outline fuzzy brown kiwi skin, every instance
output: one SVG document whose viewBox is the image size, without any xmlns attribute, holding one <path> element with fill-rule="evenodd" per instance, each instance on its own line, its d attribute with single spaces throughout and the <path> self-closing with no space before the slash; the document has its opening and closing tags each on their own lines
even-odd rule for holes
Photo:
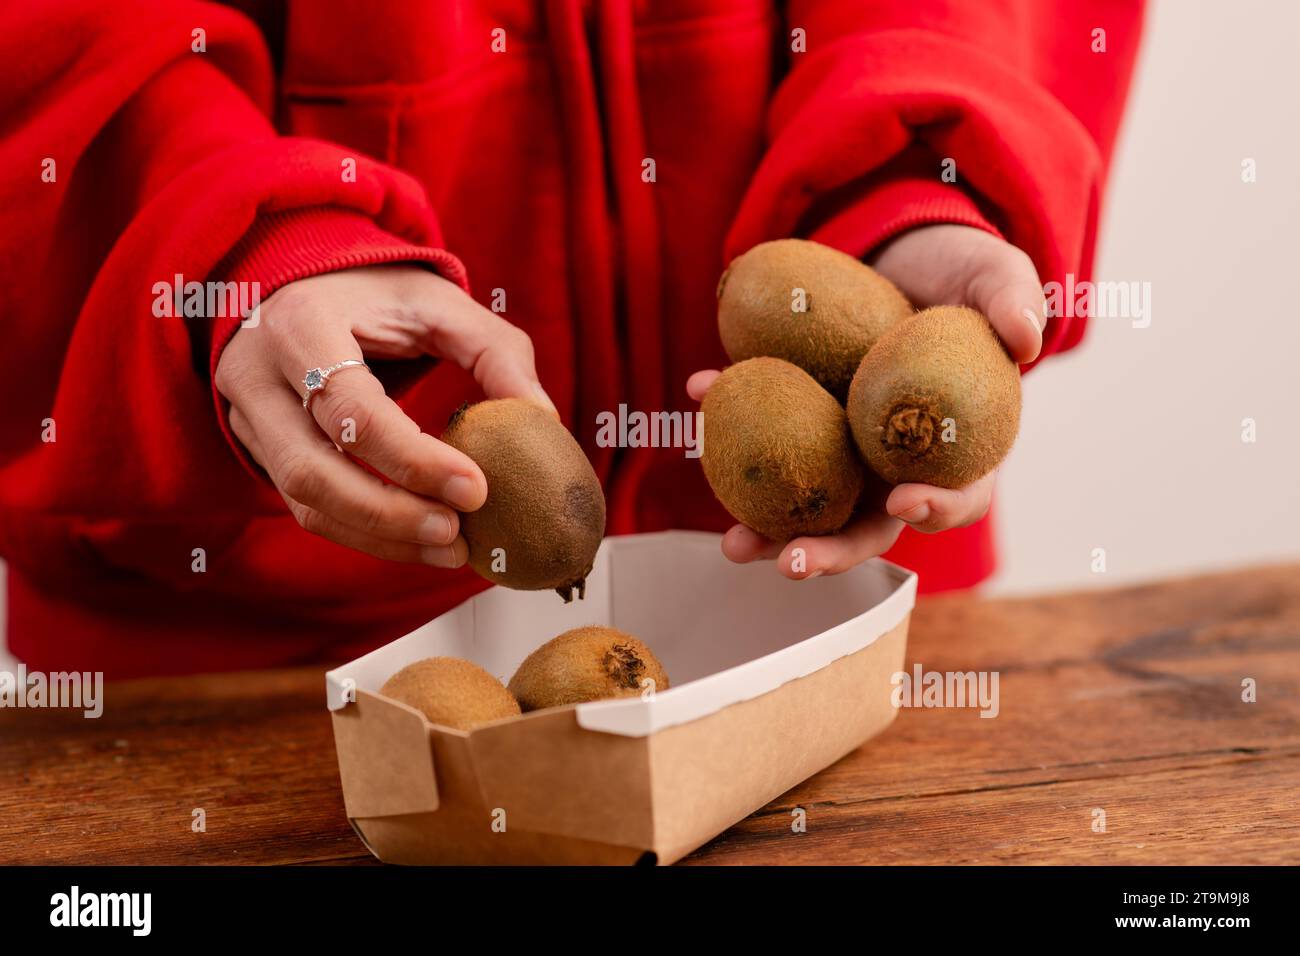
<svg viewBox="0 0 1300 956">
<path fill-rule="evenodd" d="M 381 695 L 402 702 L 422 712 L 433 723 L 463 730 L 471 730 L 484 723 L 519 715 L 521 711 L 518 703 L 508 689 L 490 673 L 472 662 L 452 657 L 434 657 L 417 661 L 404 667 L 386 681 L 380 691 Z"/>
<path fill-rule="evenodd" d="M 830 247 L 802 239 L 782 239 L 759 244 L 731 262 L 720 278 L 717 288 L 719 333 L 728 355 L 734 363 L 760 356 L 781 358 L 804 369 L 842 403 L 859 362 L 882 333 L 912 312 L 909 302 L 891 282 L 855 258 Z M 792 294 L 795 288 L 804 289 L 805 312 L 794 313 Z"/>
<path fill-rule="evenodd" d="M 595 700 L 640 695 L 644 680 L 653 681 L 656 692 L 669 689 L 669 678 L 662 665 L 646 645 L 630 634 L 602 626 L 587 626 L 567 631 L 538 648 L 523 661 L 508 685 L 525 712 Z"/>
<path fill-rule="evenodd" d="M 836 400 L 802 369 L 780 359 L 760 356 L 728 367 L 710 387 L 703 400 L 704 442 L 701 459 L 707 480 L 721 503 L 736 519 L 773 541 L 787 541 L 803 535 L 822 535 L 837 532 L 851 516 L 863 486 L 863 468 L 854 449 L 845 413 Z"/>
<path fill-rule="evenodd" d="M 847 410 L 856 446 L 873 471 L 891 484 L 917 482 L 948 488 L 963 488 L 992 471 L 1007 455 L 1018 433 L 1021 403 L 1019 370 L 984 317 L 974 310 L 944 305 L 918 313 L 884 335 L 862 361 L 849 390 Z"/>
<path fill-rule="evenodd" d="M 570 432 L 545 409 L 521 399 L 500 399 L 460 407 L 451 417 L 441 440 L 470 456 L 483 471 L 488 483 L 488 498 L 479 510 L 461 514 L 461 531 L 469 546 L 469 562 L 476 572 L 493 583 L 520 590 L 555 589 L 568 604 L 576 590 L 579 598 L 585 597 L 585 583 L 604 533 L 606 514 L 603 492 L 593 469 Z M 502 573 L 493 568 L 495 549 L 503 549 L 507 569 Z"/>
</svg>

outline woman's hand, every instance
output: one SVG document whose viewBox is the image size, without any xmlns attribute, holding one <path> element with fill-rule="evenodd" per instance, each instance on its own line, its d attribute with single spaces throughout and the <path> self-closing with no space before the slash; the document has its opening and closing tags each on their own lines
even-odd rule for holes
<svg viewBox="0 0 1300 956">
<path fill-rule="evenodd" d="M 296 281 L 279 289 L 262 304 L 260 324 L 239 330 L 224 350 L 215 372 L 215 386 L 230 403 L 230 424 L 235 435 L 270 476 L 295 518 L 305 530 L 376 557 L 451 568 L 463 565 L 468 555 L 457 512 L 477 510 L 487 498 L 486 479 L 472 459 L 425 433 L 385 394 L 381 383 L 364 367 L 347 367 L 334 373 L 306 410 L 302 406 L 306 371 L 350 360 L 444 357 L 469 370 L 489 397 L 522 397 L 554 409 L 538 381 L 531 341 L 524 332 L 476 303 L 453 283 L 417 266 L 391 265 L 346 270 Z M 340 452 L 340 447 L 394 483 L 386 484 Z"/>
<path fill-rule="evenodd" d="M 1015 360 L 1023 364 L 1036 358 L 1042 346 L 1044 298 L 1036 270 L 1026 253 L 988 233 L 971 227 L 944 224 L 914 228 L 886 244 L 869 264 L 896 284 L 917 308 L 948 304 L 969 306 L 985 314 Z M 739 563 L 776 558 L 780 573 L 796 579 L 839 573 L 890 549 L 905 524 L 928 534 L 971 524 L 988 513 L 996 472 L 962 489 L 953 490 L 920 484 L 902 484 L 890 489 L 869 473 L 863 511 L 836 535 L 800 537 L 788 542 L 772 542 L 744 525 L 733 526 L 724 537 L 721 549 L 728 558 Z M 686 386 L 691 398 L 700 401 L 720 372 L 702 370 L 691 377 Z M 795 549 L 802 549 L 802 560 L 795 561 Z"/>
</svg>

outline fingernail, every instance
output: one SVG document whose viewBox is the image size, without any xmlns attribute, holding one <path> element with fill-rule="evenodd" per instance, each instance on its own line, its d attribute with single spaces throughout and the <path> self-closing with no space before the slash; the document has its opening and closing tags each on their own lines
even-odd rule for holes
<svg viewBox="0 0 1300 956">
<path fill-rule="evenodd" d="M 449 545 L 441 547 L 423 547 L 420 552 L 422 561 L 427 564 L 439 567 L 455 567 L 455 552 Z"/>
<path fill-rule="evenodd" d="M 444 487 L 442 496 L 444 500 L 458 510 L 471 510 L 475 508 L 478 501 L 475 482 L 469 476 L 457 475 L 447 481 Z"/>
<path fill-rule="evenodd" d="M 805 577 L 803 580 L 809 580 L 820 576 L 824 573 L 823 569 L 818 569 L 807 575 Z"/>
<path fill-rule="evenodd" d="M 928 502 L 922 502 L 905 511 L 899 512 L 893 516 L 911 525 L 923 523 L 930 517 L 931 511 Z"/>
<path fill-rule="evenodd" d="M 1039 334 L 1043 333 L 1044 325 L 1044 321 L 1038 312 L 1033 309 L 1026 307 L 1022 313 Z"/>
<path fill-rule="evenodd" d="M 558 419 L 560 415 L 557 407 L 543 387 L 540 383 L 535 383 L 534 390 L 537 399 L 547 406 L 553 412 Z"/>
<path fill-rule="evenodd" d="M 455 532 L 450 519 L 446 514 L 439 512 L 433 512 L 426 517 L 419 530 L 417 540 L 426 544 L 443 545 L 454 539 Z"/>
</svg>

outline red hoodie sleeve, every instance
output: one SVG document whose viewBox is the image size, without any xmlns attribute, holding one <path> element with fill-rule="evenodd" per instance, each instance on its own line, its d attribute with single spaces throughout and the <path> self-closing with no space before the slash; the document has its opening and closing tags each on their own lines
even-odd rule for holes
<svg viewBox="0 0 1300 956">
<path fill-rule="evenodd" d="M 1140 37 L 1141 0 L 1066 0 L 1050 4 L 1027 0 L 956 4 L 927 0 L 794 0 L 787 5 L 786 32 L 802 30 L 807 52 L 789 52 L 789 70 L 775 96 L 768 119 L 769 146 L 728 236 L 727 255 L 734 255 L 765 239 L 804 234 L 862 257 L 881 242 L 915 225 L 954 221 L 998 233 L 1030 255 L 1044 280 L 1090 274 L 1103 183 Z M 1045 332 L 1044 355 L 1074 346 L 1083 334 L 1083 318 L 1053 318 Z M 945 159 L 954 161 L 955 185 L 940 180 Z"/>
<path fill-rule="evenodd" d="M 21 359 L 0 377 L 0 466 L 7 506 L 62 509 L 79 514 L 182 508 L 196 501 L 220 501 L 219 489 L 242 475 L 215 422 L 207 370 L 236 323 L 157 316 L 156 284 L 207 280 L 221 270 L 263 283 L 263 298 L 285 281 L 331 268 L 402 259 L 424 260 L 463 285 L 460 263 L 442 250 L 437 225 L 420 186 L 407 175 L 325 142 L 278 136 L 270 122 L 273 76 L 266 44 L 251 20 L 221 5 L 173 0 L 65 0 L 59 4 L 0 3 L 0 279 L 6 354 Z M 57 441 L 41 440 L 46 419 L 57 429 Z M 348 159 L 355 162 L 355 178 L 341 174 Z"/>
</svg>

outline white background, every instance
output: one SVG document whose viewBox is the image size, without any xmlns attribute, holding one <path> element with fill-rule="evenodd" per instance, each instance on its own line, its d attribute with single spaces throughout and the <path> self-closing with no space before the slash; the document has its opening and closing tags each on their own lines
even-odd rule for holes
<svg viewBox="0 0 1300 956">
<path fill-rule="evenodd" d="M 1144 46 L 1105 206 L 1097 278 L 1152 282 L 1152 325 L 1138 330 L 1125 320 L 1094 320 L 1082 347 L 1037 367 L 1025 380 L 1025 414 L 1017 447 L 1001 472 L 997 505 L 1003 566 L 988 590 L 1016 592 L 1099 586 L 1300 556 L 1300 309 L 1295 296 L 1300 273 L 1300 185 L 1295 164 L 1300 157 L 1300 51 L 1300 3 L 1166 0 L 1149 8 Z M 1242 418 L 1257 420 L 1258 443 L 1242 444 Z M 1107 574 L 1091 573 L 1091 551 L 1106 548 Z M 1256 159 L 1258 182 L 1241 182 L 1241 162 Z"/>
</svg>

